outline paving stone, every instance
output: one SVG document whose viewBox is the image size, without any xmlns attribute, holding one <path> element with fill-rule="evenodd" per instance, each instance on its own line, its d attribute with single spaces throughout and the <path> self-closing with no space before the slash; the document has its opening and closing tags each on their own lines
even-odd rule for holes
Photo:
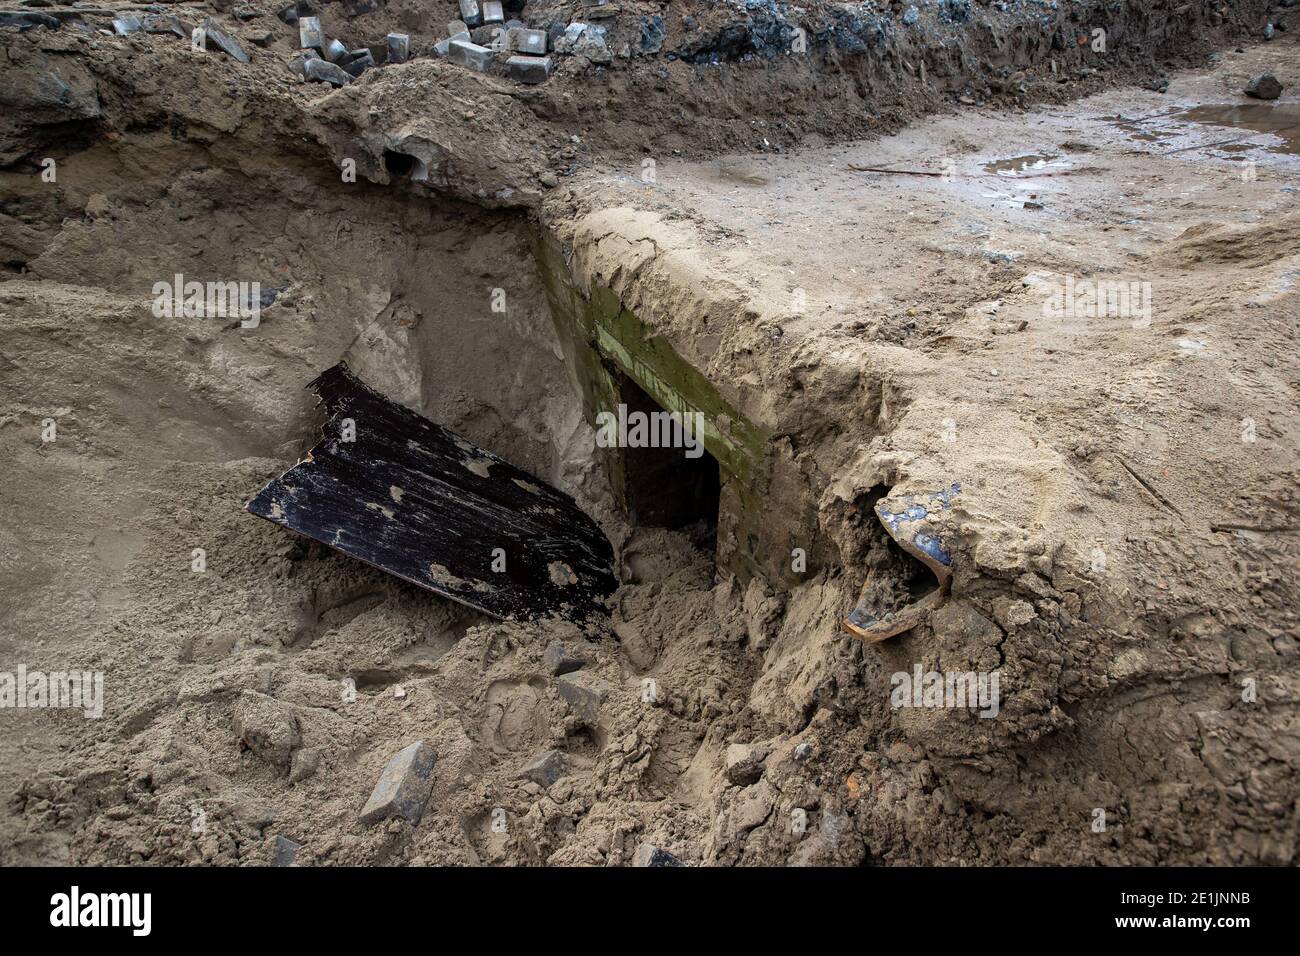
<svg viewBox="0 0 1300 956">
<path fill-rule="evenodd" d="M 608 683 L 594 675 L 583 672 L 577 672 L 556 677 L 556 685 L 561 697 L 568 703 L 571 714 L 589 723 L 597 723 L 600 706 L 608 695 L 611 687 Z"/>
<path fill-rule="evenodd" d="M 462 31 L 434 44 L 434 52 L 441 57 L 449 57 L 449 46 L 451 42 L 462 40 L 470 42 L 471 38 L 469 31 Z"/>
<path fill-rule="evenodd" d="M 385 36 L 386 50 L 386 63 L 406 63 L 409 57 L 409 34 L 390 33 Z"/>
<path fill-rule="evenodd" d="M 552 749 L 544 752 L 538 756 L 522 769 L 520 775 L 544 788 L 548 788 L 568 771 L 568 762 L 567 755 L 561 751 Z"/>
<path fill-rule="evenodd" d="M 322 51 L 323 58 L 331 62 L 341 64 L 348 52 L 346 47 L 339 39 L 331 39 L 325 46 Z"/>
<path fill-rule="evenodd" d="M 249 56 L 235 39 L 223 31 L 213 18 L 206 18 L 202 25 L 206 40 L 239 62 L 244 63 L 250 62 Z"/>
<path fill-rule="evenodd" d="M 294 865 L 297 853 L 302 848 L 300 844 L 286 837 L 277 835 L 273 842 L 272 867 L 286 867 Z"/>
<path fill-rule="evenodd" d="M 360 822 L 369 825 L 396 815 L 414 824 L 419 822 L 432 788 L 432 774 L 436 761 L 436 754 L 425 742 L 419 741 L 408 746 L 391 757 L 383 769 L 371 795 L 360 815 Z"/>
<path fill-rule="evenodd" d="M 506 30 L 506 38 L 505 49 L 509 51 L 524 54 L 541 56 L 546 54 L 548 36 L 545 31 L 525 28 L 511 27 Z"/>
<path fill-rule="evenodd" d="M 325 45 L 324 37 L 319 18 L 311 16 L 309 17 L 301 17 L 298 22 L 299 28 L 300 46 L 306 48 L 313 48 L 321 51 Z"/>
<path fill-rule="evenodd" d="M 482 0 L 481 5 L 482 18 L 484 23 L 495 23 L 499 24 L 504 23 L 505 18 L 502 3 L 498 0 Z"/>
<path fill-rule="evenodd" d="M 482 72 L 487 72 L 490 68 L 493 58 L 493 51 L 468 40 L 450 40 L 447 56 L 450 61 Z"/>
<path fill-rule="evenodd" d="M 350 51 L 340 65 L 353 78 L 359 77 L 366 69 L 377 65 L 370 50 L 366 48 Z"/>
<path fill-rule="evenodd" d="M 552 61 L 550 57 L 536 57 L 515 55 L 508 58 L 506 62 L 506 75 L 517 82 L 535 84 L 544 82 L 550 75 L 552 68 Z"/>
<path fill-rule="evenodd" d="M 482 22 L 482 15 L 478 0 L 459 0 L 459 7 L 461 14 L 461 19 L 470 27 L 479 26 Z"/>
</svg>

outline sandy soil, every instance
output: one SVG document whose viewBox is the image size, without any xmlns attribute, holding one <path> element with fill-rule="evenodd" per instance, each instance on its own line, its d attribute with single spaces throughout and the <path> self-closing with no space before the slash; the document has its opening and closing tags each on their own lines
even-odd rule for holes
<svg viewBox="0 0 1300 956">
<path fill-rule="evenodd" d="M 24 103 L 4 126 L 0 378 L 0 669 L 81 667 L 106 673 L 104 719 L 58 710 L 0 712 L 0 862 L 267 864 L 279 836 L 299 842 L 298 864 L 631 865 L 639 847 L 660 846 L 690 864 L 1294 863 L 1297 832 L 1297 461 L 1296 359 L 1300 165 L 1286 137 L 1180 115 L 1208 104 L 1243 104 L 1243 79 L 1266 68 L 1300 82 L 1300 55 L 1286 37 L 1176 72 L 1165 95 L 1126 86 L 1067 103 L 1065 96 L 1162 71 L 1149 52 L 1105 76 L 1058 84 L 1033 42 L 1016 49 L 1037 71 L 1001 97 L 950 81 L 921 89 L 867 57 L 837 74 L 824 129 L 780 104 L 807 94 L 810 76 L 758 60 L 719 70 L 679 62 L 567 63 L 552 85 L 530 92 L 421 60 L 331 94 L 281 75 L 287 40 L 255 52 L 249 71 L 143 37 L 115 39 L 59 32 L 3 36 Z M 378 388 L 579 497 L 616 543 L 621 581 L 607 625 L 497 623 L 252 519 L 242 504 L 314 441 L 317 418 L 302 385 L 342 357 Z M 811 573 L 793 589 L 737 584 L 683 534 L 628 526 L 613 503 L 563 360 L 529 248 L 536 227 L 561 237 L 577 284 L 610 287 L 776 440 L 794 486 L 817 503 Z M 964 492 L 944 527 L 954 555 L 952 595 L 924 626 L 883 645 L 864 645 L 839 629 L 867 571 L 888 561 L 887 540 L 866 506 L 882 489 L 929 490 L 959 480 Z M 250 276 L 282 290 L 256 330 L 211 320 L 155 319 L 147 289 L 170 274 Z M 891 708 L 890 675 L 915 667 L 1001 673 L 1001 713 Z M 386 759 L 418 739 L 439 754 L 424 819 L 364 826 L 357 817 Z M 1067 276 L 1150 282 L 1150 322 L 1045 316 L 1046 291 Z M 595 720 L 570 711 L 545 654 L 557 642 L 584 661 L 578 673 L 609 688 Z M 612 105 L 654 88 L 682 114 L 646 125 Z M 439 171 L 422 187 L 384 171 L 383 151 L 399 147 Z M 364 29 L 427 28 L 415 6 L 393 4 Z M 545 787 L 524 769 L 546 750 L 562 751 L 566 773 Z M 71 89 L 57 108 L 32 92 L 51 70 Z M 885 138 L 843 143 L 939 106 L 945 110 Z M 48 150 L 59 157 L 57 188 L 42 186 L 36 161 Z M 595 109 L 579 97 L 598 75 L 609 80 Z M 342 183 L 338 163 L 356 157 L 361 181 Z M 882 109 L 863 123 L 861 99 L 876 93 Z M 753 118 L 787 123 L 768 140 Z M 770 111 L 747 111 L 778 86 Z M 1039 110 L 993 109 L 1047 99 Z"/>
</svg>

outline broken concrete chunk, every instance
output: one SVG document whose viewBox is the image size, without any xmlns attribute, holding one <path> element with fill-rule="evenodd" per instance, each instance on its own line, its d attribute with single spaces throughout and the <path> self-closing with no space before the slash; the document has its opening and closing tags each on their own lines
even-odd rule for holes
<svg viewBox="0 0 1300 956">
<path fill-rule="evenodd" d="M 418 823 L 432 788 L 432 774 L 436 761 L 436 754 L 425 742 L 419 741 L 408 746 L 390 758 L 382 771 L 373 791 L 360 816 L 360 822 L 369 825 L 397 815 L 412 823 Z"/>
<path fill-rule="evenodd" d="M 300 17 L 299 22 L 300 46 L 306 48 L 313 48 L 321 51 L 325 45 L 324 37 L 319 18 L 312 16 L 310 17 Z"/>
<path fill-rule="evenodd" d="M 493 58 L 493 51 L 467 40 L 451 40 L 449 44 L 447 56 L 450 61 L 481 72 L 487 72 L 490 68 Z"/>
<path fill-rule="evenodd" d="M 216 44 L 218 48 L 239 62 L 244 63 L 250 63 L 249 56 L 234 38 L 224 32 L 211 17 L 203 21 L 202 27 L 206 38 Z"/>
<path fill-rule="evenodd" d="M 469 25 L 462 20 L 455 20 L 447 22 L 447 28 L 450 38 L 456 38 L 458 34 L 463 32 L 467 33 L 469 30 Z"/>
<path fill-rule="evenodd" d="M 286 867 L 294 865 L 297 854 L 302 845 L 284 836 L 276 836 L 273 845 L 272 867 Z"/>
<path fill-rule="evenodd" d="M 461 18 L 467 26 L 472 27 L 482 24 L 482 16 L 479 5 L 478 0 L 459 0 L 459 7 L 461 14 Z"/>
<path fill-rule="evenodd" d="M 520 775 L 544 788 L 548 788 L 567 772 L 568 764 L 567 755 L 561 751 L 552 749 L 544 752 L 537 757 L 523 768 Z"/>
<path fill-rule="evenodd" d="M 481 4 L 482 19 L 484 23 L 504 23 L 505 18 L 502 3 L 498 0 L 484 0 Z"/>
<path fill-rule="evenodd" d="M 764 771 L 763 762 L 768 754 L 768 748 L 760 745 L 732 744 L 727 747 L 724 756 L 724 774 L 729 783 L 739 786 L 746 786 L 756 783 L 761 777 Z"/>
<path fill-rule="evenodd" d="M 558 641 L 553 641 L 547 647 L 543 656 L 543 662 L 548 672 L 553 676 L 557 676 L 578 670 L 593 658 L 592 649 L 589 645 L 574 649 Z"/>
<path fill-rule="evenodd" d="M 308 81 L 329 83 L 334 86 L 339 87 L 351 82 L 353 77 L 340 67 L 323 59 L 315 58 L 304 61 L 304 75 Z"/>
<path fill-rule="evenodd" d="M 141 21 L 137 18 L 132 16 L 127 16 L 113 19 L 112 24 L 116 35 L 126 35 L 141 31 L 142 27 Z"/>
<path fill-rule="evenodd" d="M 513 27 L 507 29 L 505 49 L 512 52 L 540 56 L 546 53 L 548 37 L 546 31 L 524 28 Z"/>
<path fill-rule="evenodd" d="M 1262 74 L 1251 79 L 1245 90 L 1246 95 L 1254 98 L 1266 100 L 1275 100 L 1281 95 L 1283 88 L 1282 84 L 1271 74 Z"/>
<path fill-rule="evenodd" d="M 588 723 L 594 723 L 598 720 L 600 706 L 608 695 L 611 687 L 608 683 L 592 674 L 579 672 L 560 676 L 556 680 L 556 685 L 561 697 L 567 702 L 571 714 Z"/>
<path fill-rule="evenodd" d="M 346 47 L 342 42 L 337 39 L 332 39 L 327 43 L 322 52 L 323 57 L 330 62 L 335 63 L 340 63 L 346 56 L 348 52 Z"/>
<path fill-rule="evenodd" d="M 633 858 L 633 867 L 682 867 L 683 865 L 680 860 L 664 849 L 645 843 L 638 845 Z"/>
<path fill-rule="evenodd" d="M 542 83 L 548 78 L 552 69 L 552 61 L 550 57 L 512 56 L 506 60 L 506 73 L 509 78 L 517 82 L 532 84 Z"/>
<path fill-rule="evenodd" d="M 409 57 L 409 34 L 390 33 L 385 36 L 386 50 L 386 63 L 406 63 Z"/>
</svg>

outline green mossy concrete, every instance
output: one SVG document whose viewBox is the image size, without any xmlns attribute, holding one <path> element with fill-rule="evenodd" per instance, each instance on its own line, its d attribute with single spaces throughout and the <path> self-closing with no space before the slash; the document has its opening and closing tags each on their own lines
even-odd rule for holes
<svg viewBox="0 0 1300 956">
<path fill-rule="evenodd" d="M 617 372 L 629 377 L 666 410 L 704 415 L 704 446 L 720 465 L 722 485 L 718 562 L 744 582 L 755 576 L 774 577 L 757 555 L 771 549 L 763 510 L 770 466 L 768 434 L 741 415 L 698 370 L 681 358 L 664 337 L 655 335 L 607 288 L 594 288 L 589 297 L 574 287 L 561 245 L 549 234 L 534 234 L 534 252 L 567 365 L 581 395 L 586 419 L 594 426 L 598 412 L 615 412 L 620 401 Z M 606 456 L 612 486 L 625 504 L 624 456 L 617 453 Z M 730 544 L 724 543 L 720 529 L 728 527 Z"/>
<path fill-rule="evenodd" d="M 703 413 L 705 449 L 717 459 L 726 478 L 739 479 L 741 499 L 749 498 L 765 486 L 767 434 L 742 416 L 702 374 L 681 358 L 664 337 L 652 335 L 635 314 L 623 307 L 616 294 L 607 288 L 594 288 L 589 298 L 574 287 L 560 245 L 551 235 L 534 235 L 534 252 L 566 361 L 582 393 L 585 414 L 593 427 L 599 411 L 616 412 L 620 400 L 612 366 L 634 381 L 667 411 Z M 621 493 L 623 481 L 621 456 L 614 456 L 613 477 Z"/>
</svg>

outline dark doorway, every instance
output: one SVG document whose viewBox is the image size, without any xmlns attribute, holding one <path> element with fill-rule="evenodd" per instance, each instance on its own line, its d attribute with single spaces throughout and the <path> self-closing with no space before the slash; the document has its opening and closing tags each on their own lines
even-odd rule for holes
<svg viewBox="0 0 1300 956">
<path fill-rule="evenodd" d="M 632 521 L 638 525 L 688 530 L 699 545 L 710 546 L 716 539 L 720 489 L 720 474 L 718 462 L 709 452 L 702 450 L 698 457 L 688 457 L 686 447 L 626 447 L 622 449 L 624 469 L 624 501 Z M 656 413 L 663 415 L 665 410 L 633 380 L 616 371 L 615 377 L 620 397 L 630 417 L 634 412 L 644 413 L 648 418 Z"/>
</svg>

